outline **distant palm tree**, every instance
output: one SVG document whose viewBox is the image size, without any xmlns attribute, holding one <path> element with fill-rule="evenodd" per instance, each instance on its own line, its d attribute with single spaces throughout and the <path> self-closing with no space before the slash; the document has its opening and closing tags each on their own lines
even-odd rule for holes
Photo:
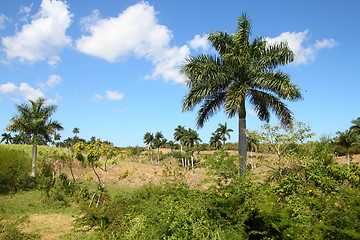
<svg viewBox="0 0 360 240">
<path fill-rule="evenodd" d="M 183 139 L 184 146 L 189 147 L 191 151 L 191 156 L 192 166 L 193 168 L 193 147 L 196 145 L 194 144 L 199 144 L 199 142 L 203 142 L 202 141 L 199 136 L 197 132 L 194 130 L 190 128 L 187 130 Z"/>
<path fill-rule="evenodd" d="M 61 135 L 59 133 L 55 132 L 54 135 L 54 141 L 58 141 L 56 144 L 56 146 L 60 146 Z"/>
<path fill-rule="evenodd" d="M 359 116 L 356 120 L 352 120 L 351 123 L 353 124 L 350 128 L 350 130 L 354 132 L 355 134 L 360 135 L 360 118 Z"/>
<path fill-rule="evenodd" d="M 187 130 L 186 130 L 184 126 L 179 125 L 176 129 L 175 127 L 174 138 L 174 140 L 177 141 L 181 142 L 180 143 L 181 152 L 183 152 L 183 140 Z"/>
<path fill-rule="evenodd" d="M 167 141 L 164 137 L 162 133 L 163 132 L 156 132 L 154 138 L 153 143 L 154 147 L 158 148 L 157 149 L 158 157 L 158 162 L 160 162 L 160 148 L 164 146 L 165 145 Z"/>
<path fill-rule="evenodd" d="M 151 163 L 153 160 L 152 155 L 152 151 L 150 151 L 151 150 L 154 139 L 154 137 L 152 133 L 148 132 L 144 135 L 144 136 L 143 140 L 146 145 L 147 145 L 149 150 L 151 155 Z"/>
<path fill-rule="evenodd" d="M 345 132 L 336 132 L 337 136 L 336 141 L 335 143 L 341 146 L 346 148 L 347 154 L 347 163 L 349 166 L 350 162 L 350 154 L 349 149 L 357 143 L 358 138 L 354 131 L 349 130 L 345 130 Z"/>
<path fill-rule="evenodd" d="M 50 135 L 54 134 L 58 130 L 62 130 L 63 128 L 59 122 L 54 120 L 50 119 L 51 115 L 57 110 L 57 106 L 51 105 L 46 106 L 44 98 L 40 98 L 35 101 L 31 100 L 30 99 L 28 104 L 17 105 L 18 115 L 10 119 L 10 123 L 7 127 L 7 131 L 20 132 L 32 136 L 33 151 L 32 158 L 32 172 L 31 176 L 35 177 L 36 166 L 37 148 L 39 138 L 43 137 L 47 141 L 51 141 Z"/>
<path fill-rule="evenodd" d="M 175 147 L 176 146 L 174 141 L 168 141 L 167 144 L 167 148 L 168 146 L 171 150 L 171 153 L 173 153 L 173 150 Z"/>
<path fill-rule="evenodd" d="M 221 144 L 221 143 L 220 139 L 221 140 L 220 136 L 217 132 L 213 132 L 209 142 L 210 146 L 217 148 L 215 149 L 218 150 Z"/>
<path fill-rule="evenodd" d="M 270 117 L 270 109 L 278 117 L 283 125 L 291 125 L 293 118 L 293 114 L 281 100 L 295 101 L 302 98 L 299 88 L 292 83 L 289 75 L 277 69 L 278 66 L 285 65 L 294 60 L 294 54 L 285 42 L 281 42 L 271 45 L 267 43 L 265 38 L 259 36 L 250 43 L 251 27 L 251 19 L 244 13 L 237 21 L 237 32 L 233 34 L 218 31 L 208 35 L 208 39 L 219 55 L 201 55 L 188 57 L 185 64 L 181 67 L 181 71 L 187 78 L 186 84 L 190 89 L 183 102 L 183 111 L 193 110 L 197 105 L 201 105 L 197 117 L 197 126 L 200 127 L 223 106 L 228 117 L 239 116 L 239 154 L 242 158 L 242 162 L 239 166 L 239 175 L 245 168 L 247 151 L 245 130 L 246 126 L 246 99 L 253 106 L 260 120 L 269 121 Z"/>
<path fill-rule="evenodd" d="M 11 144 L 13 142 L 13 138 L 10 133 L 3 133 L 2 136 L 1 144 L 3 142 L 5 142 L 5 144 Z"/>
<path fill-rule="evenodd" d="M 218 129 L 215 131 L 219 134 L 220 138 L 223 142 L 223 147 L 225 150 L 225 143 L 227 139 L 227 136 L 229 140 L 230 138 L 230 134 L 228 133 L 233 132 L 233 130 L 228 128 L 227 125 L 226 121 L 224 125 L 220 124 L 219 125 Z"/>
</svg>

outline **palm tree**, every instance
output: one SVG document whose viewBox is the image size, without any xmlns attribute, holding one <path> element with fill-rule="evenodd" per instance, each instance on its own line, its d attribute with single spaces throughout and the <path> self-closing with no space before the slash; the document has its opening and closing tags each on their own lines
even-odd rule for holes
<svg viewBox="0 0 360 240">
<path fill-rule="evenodd" d="M 10 133 L 4 133 L 0 135 L 4 138 L 1 139 L 1 142 L 5 142 L 5 144 L 9 144 L 9 143 L 11 144 L 12 143 L 14 139 L 11 135 Z"/>
<path fill-rule="evenodd" d="M 165 145 L 167 141 L 164 137 L 162 133 L 163 132 L 156 132 L 154 138 L 153 143 L 154 147 L 158 148 L 157 149 L 158 157 L 158 162 L 160 162 L 160 147 L 164 146 Z"/>
<path fill-rule="evenodd" d="M 221 144 L 221 141 L 220 143 L 221 138 L 219 134 L 217 132 L 213 132 L 209 142 L 210 146 L 217 148 L 215 149 L 218 150 Z"/>
<path fill-rule="evenodd" d="M 144 143 L 148 146 L 149 152 L 152 147 L 153 141 L 154 141 L 154 137 L 152 133 L 148 132 L 144 135 L 143 141 L 144 139 Z M 151 156 L 151 162 L 153 161 L 152 156 L 152 151 L 150 152 Z"/>
<path fill-rule="evenodd" d="M 218 129 L 215 131 L 219 134 L 220 138 L 223 142 L 223 147 L 225 150 L 225 141 L 227 140 L 227 136 L 230 140 L 230 135 L 229 133 L 234 131 L 232 129 L 228 129 L 227 126 L 227 124 L 226 121 L 224 125 L 220 124 L 219 125 Z"/>
<path fill-rule="evenodd" d="M 345 130 L 345 132 L 336 132 L 336 133 L 338 136 L 336 140 L 336 144 L 346 148 L 347 154 L 347 164 L 350 165 L 350 154 L 349 149 L 356 144 L 356 143 L 358 139 L 357 135 L 351 130 Z"/>
<path fill-rule="evenodd" d="M 168 141 L 167 144 L 167 148 L 168 146 L 171 150 L 171 153 L 173 153 L 173 150 L 175 147 L 176 146 L 174 141 Z"/>
<path fill-rule="evenodd" d="M 360 135 L 360 118 L 359 116 L 356 120 L 352 120 L 351 123 L 353 124 L 350 128 L 350 130 L 354 132 L 355 134 Z"/>
<path fill-rule="evenodd" d="M 47 141 L 51 141 L 50 135 L 55 134 L 56 130 L 62 130 L 63 128 L 59 122 L 54 120 L 50 119 L 51 115 L 56 111 L 57 107 L 56 105 L 51 105 L 45 106 L 45 98 L 40 98 L 35 101 L 31 100 L 30 99 L 28 104 L 17 105 L 18 115 L 10 119 L 10 123 L 7 127 L 7 131 L 19 132 L 30 135 L 32 138 L 33 149 L 32 160 L 32 172 L 31 176 L 35 178 L 36 163 L 37 151 L 37 147 L 39 139 L 43 137 Z"/>
<path fill-rule="evenodd" d="M 193 147 L 196 145 L 194 144 L 199 144 L 199 142 L 203 142 L 202 141 L 199 136 L 197 132 L 194 130 L 190 128 L 187 130 L 183 139 L 184 146 L 189 147 L 191 152 L 191 156 L 192 166 L 193 168 Z"/>
<path fill-rule="evenodd" d="M 247 15 L 243 14 L 238 20 L 236 34 L 230 34 L 226 32 L 215 32 L 208 35 L 208 39 L 219 54 L 214 56 L 208 55 L 189 56 L 181 67 L 181 71 L 187 78 L 186 84 L 190 89 L 183 102 L 183 111 L 193 110 L 197 105 L 201 105 L 197 116 L 197 126 L 200 127 L 223 106 L 228 117 L 239 116 L 239 139 L 238 148 L 239 154 L 242 158 L 242 162 L 239 167 L 240 176 L 246 165 L 247 150 L 245 128 L 246 130 L 246 99 L 253 106 L 260 120 L 269 121 L 270 117 L 269 109 L 279 118 L 282 124 L 286 126 L 292 124 L 293 114 L 281 100 L 295 101 L 302 98 L 299 88 L 292 83 L 289 75 L 277 69 L 278 66 L 284 65 L 293 61 L 294 55 L 288 46 L 286 42 L 280 42 L 273 45 L 268 44 L 265 38 L 261 37 L 254 38 L 253 42 L 248 42 L 251 34 L 251 21 Z"/>
<path fill-rule="evenodd" d="M 176 129 L 175 127 L 174 138 L 175 139 L 173 140 L 181 142 L 180 143 L 181 153 L 183 152 L 183 139 L 185 135 L 187 130 L 186 130 L 184 126 L 179 125 Z"/>
<path fill-rule="evenodd" d="M 54 141 L 58 141 L 56 144 L 56 146 L 60 146 L 61 135 L 59 133 L 55 132 L 54 135 Z"/>
</svg>

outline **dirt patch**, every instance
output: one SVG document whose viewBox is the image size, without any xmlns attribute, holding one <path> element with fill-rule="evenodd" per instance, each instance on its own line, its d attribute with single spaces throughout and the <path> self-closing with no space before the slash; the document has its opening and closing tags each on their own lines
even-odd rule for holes
<svg viewBox="0 0 360 240">
<path fill-rule="evenodd" d="M 62 235 L 70 233 L 73 229 L 72 225 L 74 217 L 68 215 L 62 214 L 34 214 L 29 216 L 29 221 L 24 225 L 22 230 L 27 233 L 31 233 L 39 235 L 40 239 L 60 239 Z"/>
</svg>

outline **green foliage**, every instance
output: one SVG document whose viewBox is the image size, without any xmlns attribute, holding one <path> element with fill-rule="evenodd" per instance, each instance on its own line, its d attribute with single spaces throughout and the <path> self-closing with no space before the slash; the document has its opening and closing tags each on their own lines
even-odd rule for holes
<svg viewBox="0 0 360 240">
<path fill-rule="evenodd" d="M 30 160 L 24 151 L 19 151 L 11 149 L 7 147 L 0 146 L 0 193 L 7 193 L 13 191 L 13 192 L 21 189 L 25 189 L 31 186 L 31 181 L 28 175 L 31 170 L 31 164 Z"/>
</svg>

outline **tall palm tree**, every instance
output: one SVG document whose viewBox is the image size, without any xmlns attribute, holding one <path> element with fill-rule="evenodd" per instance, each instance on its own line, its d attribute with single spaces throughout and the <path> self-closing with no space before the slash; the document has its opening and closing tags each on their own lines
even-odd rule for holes
<svg viewBox="0 0 360 240">
<path fill-rule="evenodd" d="M 213 132 L 209 142 L 210 146 L 217 148 L 215 149 L 218 150 L 221 144 L 221 141 L 220 143 L 221 138 L 219 134 L 217 132 Z"/>
<path fill-rule="evenodd" d="M 357 143 L 358 138 L 354 131 L 349 130 L 345 130 L 345 132 L 336 132 L 336 133 L 338 136 L 335 143 L 341 146 L 346 148 L 347 154 L 347 163 L 349 166 L 350 162 L 350 153 L 349 149 Z"/>
<path fill-rule="evenodd" d="M 187 57 L 185 64 L 181 66 L 181 71 L 187 78 L 186 84 L 190 89 L 183 102 L 183 111 L 193 110 L 197 105 L 201 105 L 197 116 L 197 126 L 200 127 L 223 106 L 228 117 L 239 116 L 239 139 L 238 148 L 239 154 L 242 158 L 242 162 L 239 167 L 240 176 L 246 165 L 246 157 L 247 151 L 245 130 L 246 126 L 246 99 L 253 106 L 260 120 L 269 121 L 270 117 L 270 109 L 278 117 L 283 125 L 290 125 L 293 119 L 293 114 L 282 100 L 296 101 L 302 98 L 299 88 L 292 83 L 289 75 L 277 69 L 278 66 L 284 65 L 293 61 L 294 55 L 285 41 L 269 45 L 264 37 L 257 37 L 250 43 L 249 39 L 251 34 L 251 21 L 247 15 L 243 14 L 237 21 L 237 31 L 234 35 L 219 31 L 208 35 L 208 39 L 219 55 L 200 55 Z"/>
<path fill-rule="evenodd" d="M 58 121 L 50 119 L 51 115 L 56 111 L 57 107 L 56 105 L 45 105 L 45 98 L 40 98 L 35 101 L 31 100 L 30 99 L 28 104 L 16 105 L 17 107 L 18 114 L 14 117 L 10 119 L 10 123 L 7 127 L 8 131 L 18 132 L 30 135 L 32 138 L 33 149 L 32 160 L 32 172 L 31 176 L 35 177 L 36 166 L 37 148 L 38 142 L 40 138 L 44 138 L 47 141 L 51 141 L 50 135 L 54 134 L 58 130 L 62 130 L 63 128 L 61 124 Z"/>
<path fill-rule="evenodd" d="M 76 126 L 73 130 L 73 132 L 75 136 L 74 137 L 74 141 L 75 143 L 78 142 L 78 136 L 77 135 L 80 131 L 81 130 L 77 127 Z"/>
<path fill-rule="evenodd" d="M 224 125 L 220 124 L 219 125 L 218 129 L 215 131 L 219 134 L 220 138 L 223 142 L 223 147 L 225 150 L 225 143 L 227 139 L 227 136 L 230 140 L 230 132 L 233 132 L 233 130 L 228 128 L 227 125 L 226 121 Z"/>
<path fill-rule="evenodd" d="M 193 158 L 194 160 L 193 153 L 193 146 L 194 148 L 195 144 L 199 144 L 199 142 L 203 142 L 202 141 L 199 136 L 197 132 L 194 130 L 190 128 L 186 131 L 184 138 L 183 139 L 184 146 L 187 146 L 185 147 L 190 148 L 191 154 L 191 164 L 193 168 L 194 163 Z"/>
<path fill-rule="evenodd" d="M 11 144 L 13 142 L 13 138 L 10 133 L 4 133 L 0 136 L 2 136 L 2 138 L 0 142 L 3 143 L 1 142 L 5 142 L 5 144 Z"/>
<path fill-rule="evenodd" d="M 143 141 L 144 139 L 144 143 L 148 146 L 149 152 L 152 147 L 153 141 L 154 141 L 154 137 L 152 133 L 148 132 L 144 135 Z M 151 162 L 153 161 L 152 156 L 152 151 L 150 152 L 151 156 Z"/>
<path fill-rule="evenodd" d="M 186 130 L 184 126 L 179 125 L 176 129 L 175 127 L 174 138 L 175 139 L 173 140 L 181 142 L 180 143 L 181 153 L 183 152 L 183 140 L 187 130 Z"/>
</svg>

